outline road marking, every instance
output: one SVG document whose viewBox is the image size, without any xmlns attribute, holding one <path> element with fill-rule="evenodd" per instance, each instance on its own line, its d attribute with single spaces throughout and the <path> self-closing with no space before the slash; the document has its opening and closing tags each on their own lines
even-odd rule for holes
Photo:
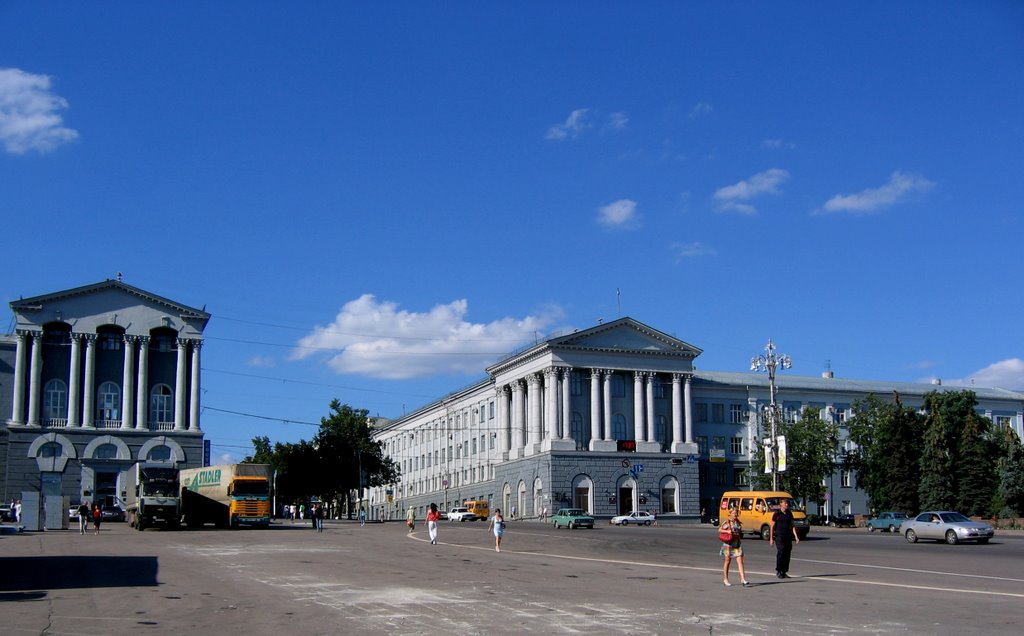
<svg viewBox="0 0 1024 636">
<path fill-rule="evenodd" d="M 957 577 L 984 579 L 1011 582 L 1019 582 L 1024 583 L 1024 579 L 960 573 L 917 569 L 854 563 L 819 560 L 807 559 L 792 559 L 795 561 L 852 567 L 856 567 L 872 569 L 892 570 L 896 571 Z"/>
</svg>

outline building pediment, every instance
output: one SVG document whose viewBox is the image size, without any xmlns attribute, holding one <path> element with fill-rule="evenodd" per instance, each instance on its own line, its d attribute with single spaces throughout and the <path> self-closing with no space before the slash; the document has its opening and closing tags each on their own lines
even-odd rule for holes
<svg viewBox="0 0 1024 636">
<path fill-rule="evenodd" d="M 551 339 L 547 343 L 553 350 L 566 349 L 628 353 L 657 353 L 681 355 L 695 357 L 702 353 L 701 349 L 689 344 L 627 317 L 582 331 Z"/>
</svg>

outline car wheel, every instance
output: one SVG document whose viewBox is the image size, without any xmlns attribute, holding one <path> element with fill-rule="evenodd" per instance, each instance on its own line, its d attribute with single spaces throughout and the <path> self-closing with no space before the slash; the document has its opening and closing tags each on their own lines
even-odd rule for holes
<svg viewBox="0 0 1024 636">
<path fill-rule="evenodd" d="M 890 533 L 896 533 L 897 531 L 896 525 L 890 524 L 888 528 Z"/>
<path fill-rule="evenodd" d="M 644 524 L 646 526 L 650 526 L 651 524 L 651 522 L 649 521 L 645 521 Z"/>
<path fill-rule="evenodd" d="M 557 522 L 553 522 L 553 528 L 558 530 L 559 526 Z"/>
<path fill-rule="evenodd" d="M 622 526 L 627 526 L 629 522 L 627 521 L 629 520 L 623 520 L 621 523 Z"/>
<path fill-rule="evenodd" d="M 916 534 L 913 529 L 911 529 L 906 531 L 905 536 L 905 540 L 909 543 L 916 543 L 918 538 Z"/>
<path fill-rule="evenodd" d="M 761 528 L 760 535 L 761 539 L 765 541 L 771 541 L 771 528 L 767 525 L 763 525 Z"/>
<path fill-rule="evenodd" d="M 868 525 L 868 528 L 869 532 L 875 532 L 876 528 L 872 525 Z"/>
<path fill-rule="evenodd" d="M 576 523 L 574 522 L 570 522 L 568 527 L 569 527 L 570 530 L 573 530 L 577 528 L 578 527 Z"/>
<path fill-rule="evenodd" d="M 956 545 L 959 541 L 959 540 L 955 531 L 951 529 L 946 532 L 945 536 L 945 540 L 947 544 L 952 545 Z"/>
</svg>

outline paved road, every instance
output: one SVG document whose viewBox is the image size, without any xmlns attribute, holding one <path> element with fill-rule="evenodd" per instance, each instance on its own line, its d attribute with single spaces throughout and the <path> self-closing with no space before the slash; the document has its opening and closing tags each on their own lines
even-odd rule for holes
<svg viewBox="0 0 1024 636">
<path fill-rule="evenodd" d="M 900 537 L 851 529 L 816 529 L 795 550 L 791 580 L 775 579 L 773 549 L 755 538 L 744 542 L 751 588 L 723 588 L 714 530 L 708 526 L 608 527 L 571 531 L 525 521 L 511 523 L 501 554 L 495 553 L 485 523 L 442 523 L 439 546 L 429 545 L 422 525 L 411 535 L 399 524 L 330 523 L 321 535 L 304 525 L 283 523 L 266 530 L 133 531 L 123 524 L 104 524 L 100 536 L 81 536 L 75 531 L 0 535 L 0 634 L 222 633 L 269 634 L 427 634 L 583 633 L 592 634 L 877 634 L 1018 634 L 1024 618 L 1024 576 L 1016 571 L 1024 560 L 1024 536 L 1004 532 L 990 545 L 905 544 Z"/>
</svg>

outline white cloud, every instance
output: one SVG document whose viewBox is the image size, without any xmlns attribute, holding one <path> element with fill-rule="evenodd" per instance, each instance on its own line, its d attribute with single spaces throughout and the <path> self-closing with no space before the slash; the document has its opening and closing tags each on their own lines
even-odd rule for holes
<svg viewBox="0 0 1024 636">
<path fill-rule="evenodd" d="M 16 68 L 0 69 L 0 139 L 9 154 L 23 154 L 32 150 L 42 153 L 55 149 L 59 145 L 72 141 L 78 137 L 78 131 L 64 127 L 59 111 L 68 107 L 67 101 L 53 93 L 49 76 L 29 74 Z"/>
<path fill-rule="evenodd" d="M 764 172 L 756 174 L 748 179 L 720 188 L 714 193 L 713 197 L 718 203 L 720 212 L 735 212 L 746 215 L 756 214 L 756 209 L 753 205 L 743 202 L 765 194 L 778 194 L 780 185 L 790 178 L 790 174 L 785 169 L 773 168 Z"/>
<path fill-rule="evenodd" d="M 691 110 L 687 116 L 691 119 L 695 119 L 702 116 L 709 115 L 713 110 L 712 106 L 706 102 L 698 102 Z"/>
<path fill-rule="evenodd" d="M 276 361 L 271 357 L 257 355 L 249 358 L 246 363 L 248 366 L 260 368 L 271 368 L 276 366 Z"/>
<path fill-rule="evenodd" d="M 943 380 L 943 384 L 948 385 L 969 387 L 973 386 L 991 388 L 1001 388 L 1020 391 L 1024 391 L 1024 361 L 1020 358 L 1011 358 L 990 365 L 972 374 L 966 378 L 947 380 Z"/>
<path fill-rule="evenodd" d="M 707 256 L 714 256 L 718 252 L 712 247 L 699 242 L 683 243 L 676 242 L 671 245 L 671 249 L 676 255 L 676 261 L 679 262 L 686 258 L 693 258 Z"/>
<path fill-rule="evenodd" d="M 586 129 L 591 125 L 587 121 L 589 109 L 584 108 L 573 110 L 565 122 L 551 126 L 548 131 L 546 137 L 547 139 L 560 141 L 569 138 L 576 138 Z"/>
<path fill-rule="evenodd" d="M 469 303 L 464 299 L 433 307 L 429 312 L 421 313 L 400 310 L 396 302 L 379 302 L 374 295 L 367 294 L 345 304 L 331 325 L 315 327 L 311 333 L 300 340 L 292 355 L 292 359 L 304 359 L 327 351 L 329 355 L 326 361 L 331 369 L 342 374 L 356 374 L 385 379 L 403 379 L 448 374 L 479 374 L 481 369 L 517 347 L 547 332 L 552 324 L 561 317 L 561 312 L 556 306 L 539 315 L 520 318 L 506 318 L 486 323 L 474 323 L 465 321 Z"/>
<path fill-rule="evenodd" d="M 629 122 L 628 115 L 624 112 L 614 112 L 607 118 L 606 127 L 611 130 L 623 130 L 627 128 Z"/>
<path fill-rule="evenodd" d="M 833 213 L 846 212 L 854 214 L 869 214 L 894 205 L 909 194 L 927 192 L 936 184 L 918 175 L 911 175 L 896 171 L 891 176 L 888 183 L 880 187 L 866 189 L 856 194 L 844 195 L 835 195 L 825 203 L 819 213 Z"/>
<path fill-rule="evenodd" d="M 639 221 L 639 215 L 636 210 L 637 202 L 627 199 L 621 199 L 599 209 L 597 220 L 599 224 L 612 228 L 620 228 L 627 229 L 635 227 Z"/>
</svg>

